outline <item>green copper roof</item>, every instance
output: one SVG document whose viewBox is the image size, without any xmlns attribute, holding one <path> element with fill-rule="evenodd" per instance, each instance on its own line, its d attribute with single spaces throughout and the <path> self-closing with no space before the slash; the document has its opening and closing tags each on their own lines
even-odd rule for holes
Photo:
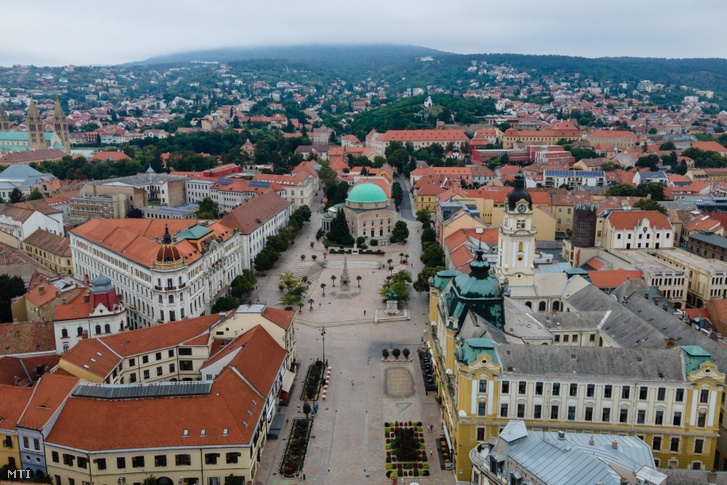
<svg viewBox="0 0 727 485">
<path fill-rule="evenodd" d="M 477 361 L 480 356 L 484 353 L 490 356 L 492 361 L 496 364 L 498 364 L 498 360 L 496 356 L 494 344 L 492 340 L 485 338 L 471 338 L 458 348 L 458 360 L 469 365 Z"/>
<path fill-rule="evenodd" d="M 712 360 L 711 355 L 699 346 L 681 346 L 681 348 L 685 354 L 685 363 L 687 376 L 692 373 L 698 371 L 700 366 L 704 363 Z"/>
<path fill-rule="evenodd" d="M 188 239 L 196 240 L 201 238 L 213 231 L 209 228 L 198 224 L 185 229 L 176 234 L 175 237 L 177 240 Z"/>
<path fill-rule="evenodd" d="M 382 188 L 375 184 L 370 182 L 365 182 L 354 187 L 349 193 L 346 200 L 349 202 L 360 203 L 374 203 L 387 202 L 388 198 Z"/>
<path fill-rule="evenodd" d="M 445 270 L 437 273 L 430 283 L 440 291 L 442 291 L 451 280 L 453 278 L 462 274 L 461 272 L 454 270 Z"/>
</svg>

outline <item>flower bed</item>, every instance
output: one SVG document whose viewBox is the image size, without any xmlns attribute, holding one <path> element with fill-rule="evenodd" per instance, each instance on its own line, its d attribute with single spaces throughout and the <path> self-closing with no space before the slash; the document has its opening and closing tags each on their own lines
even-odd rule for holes
<svg viewBox="0 0 727 485">
<path fill-rule="evenodd" d="M 429 466 L 427 459 L 424 434 L 421 422 L 397 422 L 391 423 L 385 423 L 386 474 L 388 478 L 392 472 L 396 471 L 398 477 L 408 477 L 429 476 Z"/>
<path fill-rule="evenodd" d="M 322 361 L 319 360 L 309 366 L 301 395 L 301 400 L 306 401 L 315 401 L 318 399 L 323 379 L 325 367 Z"/>
<path fill-rule="evenodd" d="M 280 468 L 280 474 L 287 478 L 291 478 L 299 475 L 303 468 L 308 443 L 312 427 L 313 421 L 306 419 L 294 419 L 289 438 Z"/>
</svg>

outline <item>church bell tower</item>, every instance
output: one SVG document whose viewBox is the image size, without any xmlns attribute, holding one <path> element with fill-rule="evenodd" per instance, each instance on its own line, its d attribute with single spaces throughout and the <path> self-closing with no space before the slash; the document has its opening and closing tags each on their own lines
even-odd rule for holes
<svg viewBox="0 0 727 485">
<path fill-rule="evenodd" d="M 47 148 L 45 138 L 42 118 L 33 100 L 31 100 L 29 107 L 26 121 L 28 129 L 29 141 L 29 146 L 31 150 L 39 150 Z"/>
<path fill-rule="evenodd" d="M 59 101 L 56 101 L 53 117 L 54 131 L 61 141 L 61 143 L 66 151 L 70 154 L 70 141 L 68 123 L 65 113 L 64 113 Z"/>
<path fill-rule="evenodd" d="M 533 209 L 531 196 L 525 189 L 525 178 L 522 173 L 518 173 L 515 178 L 514 188 L 507 196 L 505 203 L 503 223 L 499 227 L 497 270 L 498 279 L 502 282 L 507 279 L 510 287 L 529 286 L 534 285 L 534 257 L 536 228 L 532 225 Z"/>
</svg>

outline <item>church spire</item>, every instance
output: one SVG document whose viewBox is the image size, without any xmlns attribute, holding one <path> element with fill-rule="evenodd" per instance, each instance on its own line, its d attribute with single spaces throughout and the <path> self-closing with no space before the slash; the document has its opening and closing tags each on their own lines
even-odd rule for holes
<svg viewBox="0 0 727 485">
<path fill-rule="evenodd" d="M 34 101 L 31 99 L 28 109 L 27 117 L 26 121 L 29 135 L 29 145 L 31 150 L 39 150 L 47 148 L 46 144 L 42 119 Z"/>
<path fill-rule="evenodd" d="M 54 131 L 60 139 L 62 144 L 66 151 L 70 153 L 70 140 L 68 126 L 68 121 L 59 101 L 57 99 L 55 103 L 53 118 L 54 126 Z"/>
<path fill-rule="evenodd" d="M 1 104 L 0 107 L 0 132 L 9 131 L 10 126 L 9 125 L 9 118 Z"/>
</svg>

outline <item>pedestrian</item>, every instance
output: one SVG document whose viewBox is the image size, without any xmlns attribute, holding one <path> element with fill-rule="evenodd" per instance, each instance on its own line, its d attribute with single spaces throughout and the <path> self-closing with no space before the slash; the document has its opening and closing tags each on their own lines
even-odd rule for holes
<svg viewBox="0 0 727 485">
<path fill-rule="evenodd" d="M 430 459 L 433 455 L 433 450 L 430 449 Z"/>
<path fill-rule="evenodd" d="M 352 378 L 351 383 L 351 385 L 354 386 L 354 381 Z"/>
<path fill-rule="evenodd" d="M 363 310 L 364 317 L 366 314 L 366 310 Z"/>
<path fill-rule="evenodd" d="M 305 474 L 303 474 L 302 478 L 305 482 L 306 478 Z"/>
</svg>

